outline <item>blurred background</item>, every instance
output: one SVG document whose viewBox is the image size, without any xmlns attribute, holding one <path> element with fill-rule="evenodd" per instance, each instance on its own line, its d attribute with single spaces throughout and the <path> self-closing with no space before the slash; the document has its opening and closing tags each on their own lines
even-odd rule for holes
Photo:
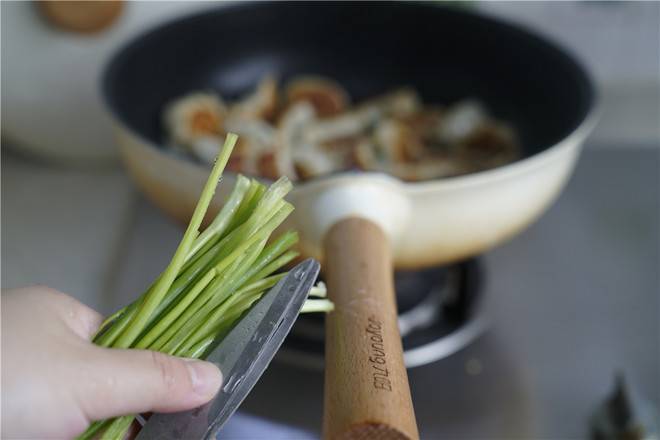
<svg viewBox="0 0 660 440">
<path fill-rule="evenodd" d="M 660 402 L 659 172 L 660 136 L 660 4 L 656 2 L 452 2 L 444 7 L 456 7 L 518 24 L 562 46 L 581 61 L 594 78 L 599 92 L 600 118 L 586 145 L 573 177 L 559 199 L 537 223 L 507 243 L 452 270 L 478 284 L 480 327 L 478 334 L 409 370 L 412 392 L 422 438 L 582 438 L 588 435 L 599 407 L 614 390 L 616 373 L 624 377 L 625 396 L 611 405 L 626 405 L 628 417 L 657 434 L 657 406 Z M 81 14 L 62 2 L 59 8 L 30 2 L 1 2 L 2 80 L 2 288 L 42 283 L 70 294 L 105 314 L 133 299 L 168 261 L 182 230 L 141 195 L 123 170 L 99 87 L 99 78 L 108 59 L 124 42 L 158 24 L 199 11 L 221 7 L 225 2 L 123 2 Z M 317 438 L 322 410 L 322 372 L 285 352 L 266 374 L 224 432 L 228 438 Z"/>
</svg>

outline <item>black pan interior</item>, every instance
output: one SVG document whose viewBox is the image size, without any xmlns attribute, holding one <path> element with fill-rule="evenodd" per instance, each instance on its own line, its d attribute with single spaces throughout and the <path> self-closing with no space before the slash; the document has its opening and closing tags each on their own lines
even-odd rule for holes
<svg viewBox="0 0 660 440">
<path fill-rule="evenodd" d="M 132 41 L 115 55 L 108 65 L 103 83 L 104 94 L 111 110 L 125 124 L 141 136 L 155 143 L 163 141 L 160 114 L 166 102 L 193 90 L 212 89 L 231 99 L 250 90 L 263 75 L 272 73 L 284 80 L 293 75 L 304 73 L 327 75 L 344 85 L 356 101 L 404 85 L 415 86 L 426 102 L 446 104 L 468 97 L 481 99 L 494 115 L 511 123 L 521 137 L 526 157 L 553 145 L 575 130 L 588 114 L 594 99 L 593 87 L 585 71 L 564 51 L 524 30 L 468 12 L 428 3 L 300 3 L 244 3 L 212 10 L 161 26 Z"/>
</svg>

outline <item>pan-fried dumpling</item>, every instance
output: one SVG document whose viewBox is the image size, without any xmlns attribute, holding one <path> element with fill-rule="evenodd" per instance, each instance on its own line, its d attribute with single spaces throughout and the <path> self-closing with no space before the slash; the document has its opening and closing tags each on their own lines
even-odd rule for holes
<svg viewBox="0 0 660 440">
<path fill-rule="evenodd" d="M 189 147 L 197 140 L 201 138 L 218 137 L 224 133 L 224 122 L 227 112 L 226 106 L 218 96 L 210 93 L 193 93 L 176 100 L 167 106 L 164 113 L 164 123 L 171 141 L 176 144 Z"/>
<path fill-rule="evenodd" d="M 228 118 L 235 120 L 255 120 L 272 121 L 276 113 L 278 104 L 277 81 L 269 75 L 262 79 L 254 92 L 242 100 L 230 106 L 228 113 Z"/>
<path fill-rule="evenodd" d="M 289 82 L 285 88 L 285 96 L 287 108 L 301 102 L 308 102 L 314 109 L 317 117 L 322 118 L 336 115 L 342 113 L 348 108 L 350 101 L 348 94 L 341 85 L 331 79 L 315 76 L 298 77 Z"/>
</svg>

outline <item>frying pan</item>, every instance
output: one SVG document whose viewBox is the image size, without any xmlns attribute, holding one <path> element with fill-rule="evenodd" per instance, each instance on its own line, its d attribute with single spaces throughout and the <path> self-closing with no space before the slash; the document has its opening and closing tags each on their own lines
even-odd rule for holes
<svg viewBox="0 0 660 440">
<path fill-rule="evenodd" d="M 410 184 L 379 173 L 344 173 L 296 185 L 289 199 L 297 208 L 286 225 L 301 232 L 300 252 L 322 260 L 336 310 L 326 318 L 326 377 L 324 433 L 327 438 L 414 438 L 418 437 L 396 323 L 396 306 L 392 283 L 392 268 L 416 268 L 450 262 L 483 252 L 512 236 L 538 217 L 560 192 L 576 162 L 582 142 L 593 126 L 595 93 L 588 75 L 565 51 L 521 28 L 470 13 L 428 3 L 237 3 L 163 25 L 133 40 L 112 58 L 104 75 L 103 91 L 114 121 L 121 152 L 131 177 L 152 201 L 182 223 L 188 220 L 209 169 L 164 150 L 160 114 L 166 103 L 193 90 L 212 89 L 231 99 L 251 90 L 262 76 L 275 73 L 281 80 L 308 73 L 330 76 L 346 87 L 355 102 L 405 84 L 415 87 L 426 102 L 447 104 L 470 96 L 483 102 L 495 117 L 511 123 L 523 145 L 523 158 L 511 164 L 475 174 Z M 220 187 L 226 191 L 232 188 L 231 180 Z M 215 208 L 225 196 L 220 190 Z"/>
</svg>

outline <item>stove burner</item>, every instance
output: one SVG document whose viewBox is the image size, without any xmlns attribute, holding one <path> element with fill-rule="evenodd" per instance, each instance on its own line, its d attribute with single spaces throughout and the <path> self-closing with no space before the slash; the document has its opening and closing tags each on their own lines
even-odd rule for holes
<svg viewBox="0 0 660 440">
<path fill-rule="evenodd" d="M 405 365 L 410 368 L 427 364 L 446 357 L 469 344 L 485 330 L 485 320 L 479 309 L 482 277 L 481 266 L 477 260 L 473 259 L 459 264 L 416 271 L 399 271 L 395 273 L 395 287 L 399 311 L 399 328 L 402 336 Z M 324 353 L 324 317 L 321 313 L 300 316 L 277 356 L 278 360 L 309 368 L 322 369 Z"/>
</svg>

